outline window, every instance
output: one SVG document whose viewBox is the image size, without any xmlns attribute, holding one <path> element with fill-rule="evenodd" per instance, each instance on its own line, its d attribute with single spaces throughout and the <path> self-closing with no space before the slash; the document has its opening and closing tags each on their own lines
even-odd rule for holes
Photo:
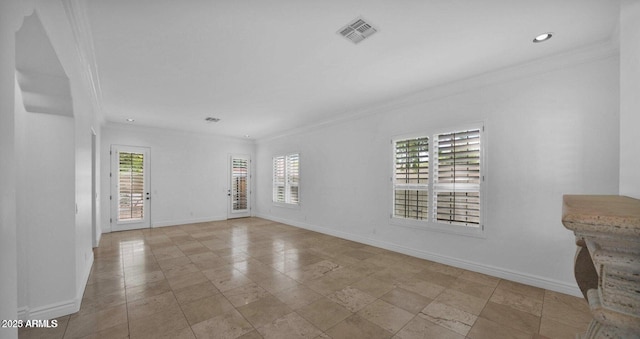
<svg viewBox="0 0 640 339">
<path fill-rule="evenodd" d="M 394 214 L 398 217 L 421 220 L 427 219 L 428 215 L 428 189 L 429 167 L 429 137 L 416 138 L 396 141 L 395 146 Z"/>
<path fill-rule="evenodd" d="M 144 215 L 144 154 L 131 152 L 118 152 L 119 157 L 118 182 L 118 221 L 137 220 L 143 219 Z"/>
<path fill-rule="evenodd" d="M 249 170 L 249 159 L 240 157 L 232 157 L 231 162 L 232 179 L 231 181 L 232 211 L 244 211 L 248 209 L 248 191 L 247 187 Z"/>
<path fill-rule="evenodd" d="M 476 227 L 480 225 L 480 129 L 438 134 L 434 141 L 434 150 L 436 161 L 434 168 L 434 219 L 440 222 Z"/>
<path fill-rule="evenodd" d="M 299 204 L 299 154 L 291 154 L 287 155 L 273 157 L 273 201 L 277 203 L 283 203 L 296 205 Z"/>
<path fill-rule="evenodd" d="M 441 224 L 463 226 L 467 228 L 478 229 L 482 228 L 481 209 L 481 185 L 483 178 L 481 159 L 481 148 L 482 126 L 416 137 L 394 140 L 393 205 L 393 217 L 423 224 L 436 225 Z"/>
</svg>

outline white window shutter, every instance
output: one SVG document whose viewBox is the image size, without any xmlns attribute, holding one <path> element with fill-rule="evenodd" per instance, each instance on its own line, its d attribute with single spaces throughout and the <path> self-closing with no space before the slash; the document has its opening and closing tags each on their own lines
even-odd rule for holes
<svg viewBox="0 0 640 339">
<path fill-rule="evenodd" d="M 285 157 L 283 156 L 273 157 L 273 201 L 283 203 L 285 202 Z"/>
<path fill-rule="evenodd" d="M 454 132 L 444 133 L 436 135 L 434 141 L 434 157 L 436 161 L 434 165 L 433 209 L 434 221 L 465 226 L 479 227 L 481 214 L 480 196 L 481 178 L 481 129 L 473 129 Z"/>
<path fill-rule="evenodd" d="M 299 166 L 299 154 L 290 154 L 285 156 L 277 156 L 273 158 L 273 202 L 291 204 L 299 204 L 300 199 L 299 192 L 300 181 L 299 177 L 300 173 Z"/>
<path fill-rule="evenodd" d="M 143 219 L 144 215 L 144 154 L 140 153 L 126 152 L 118 152 L 119 167 L 118 172 L 118 221 Z"/>
<path fill-rule="evenodd" d="M 286 202 L 292 204 L 299 204 L 299 154 L 292 154 L 286 156 L 286 177 L 287 197 Z"/>
<path fill-rule="evenodd" d="M 394 189 L 394 206 L 393 213 L 394 217 L 410 219 L 425 220 L 428 218 L 429 198 L 428 190 L 429 174 L 429 137 L 419 137 L 410 139 L 398 140 L 394 142 L 394 158 L 395 158 L 393 183 Z"/>
</svg>

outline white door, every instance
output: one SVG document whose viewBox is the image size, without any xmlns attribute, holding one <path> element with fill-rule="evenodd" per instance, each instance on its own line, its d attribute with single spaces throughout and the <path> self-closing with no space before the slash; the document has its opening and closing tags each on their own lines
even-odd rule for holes
<svg viewBox="0 0 640 339">
<path fill-rule="evenodd" d="M 111 231 L 118 231 L 145 228 L 150 228 L 150 204 L 149 175 L 149 148 L 112 145 L 111 150 Z"/>
<path fill-rule="evenodd" d="M 229 219 L 250 216 L 250 157 L 247 155 L 230 155 L 230 189 L 228 190 L 229 202 L 228 217 Z"/>
</svg>

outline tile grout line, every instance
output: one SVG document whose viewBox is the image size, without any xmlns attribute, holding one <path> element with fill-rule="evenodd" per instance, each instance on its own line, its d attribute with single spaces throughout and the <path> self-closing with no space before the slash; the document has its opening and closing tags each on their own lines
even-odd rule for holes
<svg viewBox="0 0 640 339">
<path fill-rule="evenodd" d="M 540 331 L 542 327 L 542 321 L 544 313 L 544 308 L 546 303 L 547 295 L 546 289 L 545 288 L 543 295 L 543 299 L 542 306 L 540 314 L 540 322 L 538 328 L 538 334 L 540 334 Z"/>
<path fill-rule="evenodd" d="M 259 335 L 259 333 L 256 327 L 247 319 L 246 318 L 236 307 L 227 297 L 223 292 L 224 291 L 220 290 L 207 276 L 207 280 L 211 283 L 217 288 L 220 293 L 221 296 L 233 307 L 235 311 L 241 315 L 244 320 L 252 326 L 253 330 L 255 330 Z M 217 237 L 216 238 L 224 241 L 224 240 Z M 199 242 L 201 245 L 203 244 Z M 235 271 L 235 266 L 234 269 Z M 251 331 L 247 332 L 248 333 Z"/>
<path fill-rule="evenodd" d="M 247 242 L 247 246 L 252 247 L 251 243 L 262 244 L 261 242 L 257 242 L 252 239 L 256 236 L 271 236 L 270 240 L 279 239 L 283 239 L 288 242 L 289 238 L 277 238 L 276 230 L 275 228 L 273 233 L 268 230 L 261 233 L 255 231 L 260 231 L 256 226 L 262 226 L 260 225 L 240 225 L 244 231 L 243 234 L 252 240 Z M 161 232 L 147 233 L 142 233 L 144 243 L 151 237 L 155 235 L 168 238 L 171 242 L 166 242 L 158 240 L 157 244 L 153 245 L 161 245 L 155 249 L 161 249 L 167 246 L 177 246 L 183 255 L 188 258 L 190 263 L 194 262 L 181 250 L 177 244 L 176 239 L 169 236 L 165 229 L 159 231 Z M 129 297 L 127 292 L 126 284 L 125 267 L 124 262 L 127 257 L 124 256 L 124 252 L 121 246 L 119 245 L 120 261 L 122 265 L 121 270 L 124 279 L 124 285 L 126 312 L 126 316 L 129 335 L 131 335 L 131 323 L 129 320 Z M 498 279 L 498 282 L 494 286 L 491 293 L 487 297 L 484 301 L 484 304 L 478 314 L 471 327 L 469 331 L 477 324 L 477 321 L 480 316 L 487 308 L 489 303 L 503 281 L 506 281 L 503 279 Z M 548 303 L 550 299 L 550 295 L 549 291 L 543 289 L 544 291 L 542 302 L 542 306 L 538 320 L 537 327 L 537 334 L 540 334 L 541 326 L 543 318 L 544 310 L 550 307 Z M 219 231 L 223 233 L 218 233 L 212 232 L 213 241 L 217 239 L 223 242 L 229 242 L 229 232 L 228 227 L 236 227 L 228 223 L 224 224 L 225 228 L 220 228 Z M 283 265 L 283 271 L 277 270 L 274 266 L 267 264 L 253 256 L 249 255 L 249 251 L 246 251 L 247 257 L 245 260 L 256 260 L 261 263 L 266 264 L 270 270 L 278 271 L 280 273 L 296 282 L 300 286 L 309 288 L 306 284 L 299 281 L 295 279 L 293 279 L 284 272 L 283 272 L 285 267 Z M 257 328 L 241 313 L 240 313 L 235 305 L 231 304 L 229 299 L 223 292 L 218 289 L 218 291 L 226 301 L 232 305 L 234 310 L 239 313 L 245 321 L 251 325 L 252 330 L 255 330 L 258 335 L 263 336 L 259 332 Z M 209 251 L 215 253 L 210 247 L 204 246 L 202 242 L 196 238 L 193 238 L 191 235 L 195 232 L 204 232 L 208 230 L 208 228 L 204 228 L 195 230 L 194 228 L 194 232 L 184 232 L 188 233 L 190 241 L 194 241 L 194 245 L 196 242 L 198 245 L 206 247 Z M 391 335 L 396 335 L 405 328 L 412 321 L 418 316 L 420 312 L 416 313 L 401 328 L 396 331 Z M 355 281 L 350 283 L 347 287 L 358 282 L 362 280 L 371 279 L 374 273 L 368 273 Z M 334 328 L 340 324 L 344 322 L 345 318 L 325 331 L 323 331 L 318 328 L 312 323 L 310 322 L 313 327 L 314 328 L 318 329 L 320 333 L 325 334 L 330 330 Z M 429 303 L 427 306 L 432 303 L 444 293 L 448 289 L 445 285 L 445 288 L 437 293 Z M 149 250 L 153 259 L 157 263 L 158 261 L 158 256 L 153 252 L 151 244 L 145 246 L 149 246 Z M 63 337 L 70 335 L 69 330 L 70 321 L 68 320 L 63 333 Z M 322 252 L 312 253 L 317 256 L 325 258 L 327 261 L 332 259 L 322 254 Z M 178 305 L 180 307 L 181 313 L 186 320 L 186 315 L 183 306 L 179 302 Z M 298 310 L 292 309 L 290 313 L 295 313 L 303 319 L 308 320 L 304 317 L 298 313 L 299 309 Z M 400 288 L 400 283 L 396 281 L 392 283 L 393 288 L 391 290 L 396 288 Z M 116 239 L 112 239 L 113 241 L 118 243 L 122 242 L 124 238 L 117 237 Z M 476 282 L 477 281 L 465 279 L 460 276 L 455 276 L 456 279 L 462 279 L 466 281 Z M 172 296 L 177 300 L 175 290 L 171 287 Z M 383 301 L 381 295 L 371 302 Z M 350 265 L 343 264 L 346 268 L 350 268 L 352 266 L 357 265 L 357 263 L 353 263 Z M 164 279 L 167 279 L 167 277 L 164 270 L 160 267 Z M 347 318 L 351 317 L 358 314 L 358 312 L 352 312 Z M 295 237 L 290 240 L 294 243 L 298 240 L 298 237 Z M 262 285 L 253 280 L 253 279 L 248 278 L 257 285 L 261 287 Z M 279 292 L 274 293 L 267 291 L 269 295 L 274 296 Z M 189 326 L 192 334 L 195 336 L 193 329 L 189 323 Z M 416 277 L 420 273 L 415 273 L 411 275 L 412 278 Z M 320 294 L 324 298 L 328 298 L 328 295 Z M 234 266 L 236 262 L 233 262 L 227 265 Z M 207 279 L 208 283 L 212 283 L 212 280 Z M 212 236 L 206 236 L 208 241 Z M 444 328 L 438 324 L 434 324 L 439 327 Z M 303 247 L 297 246 L 298 250 Z M 202 272 L 202 269 L 199 269 L 199 272 Z M 313 289 L 310 290 L 319 293 Z M 360 258 L 360 262 L 364 261 Z M 161 252 L 160 255 L 161 255 L 165 252 Z M 382 326 L 373 323 L 380 327 Z M 466 336 L 467 338 L 469 333 L 468 332 Z M 268 325 L 266 323 L 263 327 Z M 304 248 L 307 243 L 305 242 Z M 336 290 L 331 293 L 337 292 Z M 110 259 L 109 257 L 104 259 Z M 484 286 L 490 286 L 489 284 Z M 466 293 L 465 291 L 460 293 Z M 508 325 L 507 328 L 511 328 Z M 181 241 L 178 239 L 179 243 Z M 371 303 L 364 306 L 365 307 Z M 431 282 L 426 280 L 424 281 Z M 526 313 L 530 312 L 525 311 Z M 404 277 L 404 273 L 402 276 Z"/>
<path fill-rule="evenodd" d="M 238 311 L 236 307 L 231 302 L 224 294 L 221 290 L 216 287 L 213 283 L 207 276 L 207 281 L 213 285 L 217 289 L 219 293 L 229 304 L 233 307 L 235 311 L 239 313 L 245 321 L 250 324 L 255 331 L 258 332 L 254 325 L 249 321 L 245 317 L 242 313 Z M 190 329 L 194 336 L 194 337 L 198 338 L 197 337 L 193 329 L 193 325 L 190 324 L 188 319 L 187 318 L 183 308 L 181 304 L 178 301 L 178 305 Z M 193 239 L 195 241 L 202 246 L 206 248 L 208 248 L 201 243 L 201 241 L 194 238 L 189 234 L 189 237 Z M 195 264 L 185 253 L 180 250 L 186 258 L 188 258 L 191 263 Z M 173 288 L 171 288 L 172 293 L 176 299 L 177 300 L 175 296 L 175 292 Z M 172 243 L 176 246 L 178 245 L 172 240 Z M 203 322 L 208 320 L 212 318 L 210 318 L 202 321 Z M 217 237 L 216 238 L 224 241 L 224 240 Z M 201 268 L 198 272 L 202 272 Z M 164 274 L 164 270 L 160 269 L 163 271 L 163 276 Z M 248 333 L 252 331 L 247 332 Z"/>
<path fill-rule="evenodd" d="M 491 294 L 486 300 L 484 305 L 482 309 L 480 311 L 475 320 L 473 326 L 481 316 L 481 315 L 489 303 L 499 285 L 502 280 L 503 279 L 499 279 Z M 470 333 L 472 329 L 473 329 L 473 327 L 472 325 L 469 331 Z M 467 335 L 468 337 L 468 332 Z"/>
<path fill-rule="evenodd" d="M 168 284 L 170 289 L 173 296 L 176 300 L 176 302 L 190 330 L 194 337 L 194 338 L 198 338 L 197 337 L 186 315 L 182 306 L 179 301 L 178 301 L 174 290 L 171 286 L 166 276 L 164 269 L 158 264 L 163 274 L 165 280 L 167 280 L 167 284 Z M 158 260 L 152 250 L 152 253 L 156 261 L 157 264 Z M 189 257 L 185 255 L 186 259 L 187 257 L 191 263 L 193 263 Z M 172 242 L 175 246 L 175 244 L 172 239 Z M 180 250 L 183 255 L 185 254 Z M 198 243 L 200 243 L 199 240 Z"/>
<path fill-rule="evenodd" d="M 131 321 L 129 321 L 129 310 L 128 295 L 126 285 L 125 265 L 124 260 L 124 252 L 123 254 L 122 249 L 121 247 L 119 248 L 120 254 L 120 258 L 122 266 L 121 268 L 122 272 L 125 296 L 125 305 L 127 324 L 128 336 L 130 339 L 132 335 L 131 330 Z"/>
</svg>

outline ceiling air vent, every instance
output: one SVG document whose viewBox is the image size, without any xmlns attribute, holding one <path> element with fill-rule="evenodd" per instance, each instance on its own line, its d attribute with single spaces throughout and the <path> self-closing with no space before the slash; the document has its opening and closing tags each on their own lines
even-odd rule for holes
<svg viewBox="0 0 640 339">
<path fill-rule="evenodd" d="M 356 44 L 369 37 L 377 31 L 377 29 L 360 17 L 355 19 L 350 23 L 340 29 L 337 33 Z"/>
<path fill-rule="evenodd" d="M 210 122 L 219 122 L 220 120 L 220 118 L 208 117 L 207 118 L 206 116 L 205 121 Z"/>
</svg>

